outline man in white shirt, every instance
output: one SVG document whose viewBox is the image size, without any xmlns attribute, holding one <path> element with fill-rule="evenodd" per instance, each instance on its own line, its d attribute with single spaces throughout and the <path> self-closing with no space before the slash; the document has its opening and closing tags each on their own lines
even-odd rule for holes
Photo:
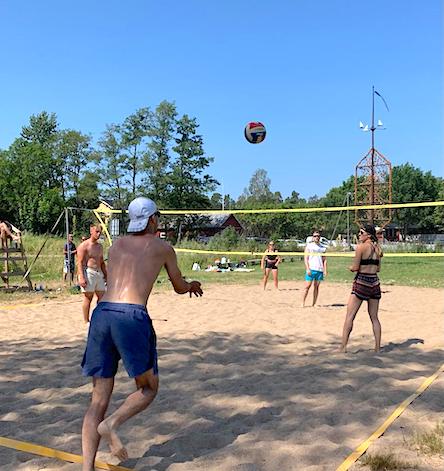
<svg viewBox="0 0 444 471">
<path fill-rule="evenodd" d="M 305 278 L 306 283 L 303 296 L 302 307 L 305 307 L 305 302 L 309 291 L 312 284 L 314 284 L 313 293 L 313 301 L 312 306 L 315 306 L 318 296 L 320 283 L 327 274 L 327 258 L 322 255 L 327 249 L 320 244 L 320 235 L 319 231 L 314 231 L 311 242 L 307 243 L 305 250 L 304 259 L 306 271 Z"/>
</svg>

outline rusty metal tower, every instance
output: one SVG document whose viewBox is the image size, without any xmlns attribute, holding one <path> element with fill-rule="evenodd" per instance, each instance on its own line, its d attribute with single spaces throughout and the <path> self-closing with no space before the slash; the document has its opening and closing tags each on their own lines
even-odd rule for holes
<svg viewBox="0 0 444 471">
<path fill-rule="evenodd" d="M 379 119 L 375 127 L 374 113 L 375 105 L 375 94 L 381 98 L 388 111 L 388 107 L 383 97 L 372 86 L 372 110 L 371 127 L 365 126 L 360 122 L 360 128 L 364 131 L 371 131 L 371 148 L 367 153 L 358 163 L 355 168 L 354 189 L 354 200 L 356 206 L 367 205 L 392 204 L 392 169 L 391 162 L 378 151 L 375 147 L 375 130 L 384 130 L 382 122 Z M 357 225 L 362 225 L 367 223 L 382 227 L 386 226 L 391 221 L 392 209 L 374 209 L 355 209 L 355 221 Z"/>
</svg>

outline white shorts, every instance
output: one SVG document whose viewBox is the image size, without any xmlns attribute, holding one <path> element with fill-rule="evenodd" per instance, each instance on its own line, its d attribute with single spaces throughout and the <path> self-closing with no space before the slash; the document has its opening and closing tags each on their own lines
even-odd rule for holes
<svg viewBox="0 0 444 471">
<path fill-rule="evenodd" d="M 88 267 L 84 270 L 85 277 L 87 284 L 85 288 L 81 287 L 81 292 L 87 292 L 91 293 L 98 292 L 102 292 L 106 291 L 106 287 L 103 273 L 99 270 Z"/>
<path fill-rule="evenodd" d="M 68 259 L 67 261 L 65 258 L 64 263 L 63 273 L 67 274 L 69 270 L 72 273 L 76 272 L 75 271 L 75 262 L 71 263 L 68 268 Z"/>
</svg>

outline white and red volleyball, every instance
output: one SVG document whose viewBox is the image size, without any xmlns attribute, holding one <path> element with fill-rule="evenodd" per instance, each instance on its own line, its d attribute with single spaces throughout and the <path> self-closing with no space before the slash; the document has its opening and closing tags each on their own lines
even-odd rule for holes
<svg viewBox="0 0 444 471">
<path fill-rule="evenodd" d="M 249 143 L 256 144 L 261 143 L 265 139 L 266 135 L 266 130 L 264 125 L 260 122 L 249 122 L 245 127 L 244 132 L 245 138 Z"/>
</svg>

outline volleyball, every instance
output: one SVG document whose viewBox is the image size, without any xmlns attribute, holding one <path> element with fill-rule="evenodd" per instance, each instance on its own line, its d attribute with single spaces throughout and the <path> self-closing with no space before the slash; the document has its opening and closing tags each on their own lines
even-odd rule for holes
<svg viewBox="0 0 444 471">
<path fill-rule="evenodd" d="M 260 122 L 249 122 L 245 127 L 244 134 L 247 141 L 253 144 L 257 144 L 262 142 L 265 138 L 266 134 L 266 130 L 264 125 Z"/>
</svg>

